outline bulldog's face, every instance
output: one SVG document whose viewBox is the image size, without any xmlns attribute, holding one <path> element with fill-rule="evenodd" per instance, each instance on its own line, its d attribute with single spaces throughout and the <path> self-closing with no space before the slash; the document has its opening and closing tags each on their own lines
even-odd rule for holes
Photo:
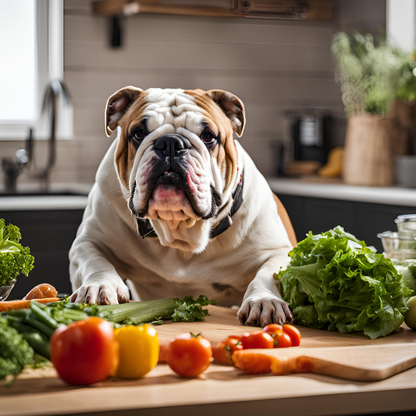
<svg viewBox="0 0 416 416">
<path fill-rule="evenodd" d="M 201 90 L 157 89 L 142 90 L 132 87 L 125 87 L 109 98 L 106 108 L 106 132 L 108 136 L 119 125 L 119 139 L 115 157 L 117 172 L 128 197 L 128 207 L 136 217 L 150 219 L 162 244 L 190 251 L 201 252 L 208 243 L 210 229 L 217 215 L 228 203 L 237 178 L 238 156 L 233 137 L 234 132 L 241 137 L 245 122 L 244 105 L 237 97 L 224 91 L 214 90 L 206 92 Z"/>
</svg>

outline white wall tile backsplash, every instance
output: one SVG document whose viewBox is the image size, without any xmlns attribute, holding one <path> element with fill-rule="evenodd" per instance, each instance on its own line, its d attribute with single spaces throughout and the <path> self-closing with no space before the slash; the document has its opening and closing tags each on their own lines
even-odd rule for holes
<svg viewBox="0 0 416 416">
<path fill-rule="evenodd" d="M 330 50 L 331 37 L 336 31 L 356 28 L 376 32 L 385 28 L 385 0 L 334 0 L 335 19 L 329 22 L 202 18 L 175 16 L 144 15 L 124 18 L 123 47 L 113 50 L 109 45 L 109 19 L 92 15 L 89 2 L 82 0 L 65 0 L 65 35 L 64 77 L 70 91 L 74 105 L 74 140 L 58 142 L 57 163 L 52 175 L 52 182 L 72 182 L 93 183 L 98 165 L 114 138 L 107 138 L 104 132 L 104 108 L 107 98 L 118 89 L 127 85 L 134 85 L 144 89 L 151 87 L 201 88 L 206 89 L 219 88 L 231 91 L 244 101 L 247 111 L 247 129 L 240 141 L 253 158 L 261 171 L 266 174 L 274 174 L 274 162 L 270 144 L 271 140 L 284 140 L 287 127 L 283 112 L 289 108 L 330 108 L 342 119 L 343 111 L 339 88 L 334 81 L 334 66 Z M 24 144 L 16 142 L 0 142 L 0 157 L 13 155 L 15 150 Z M 37 142 L 36 157 L 39 164 L 46 153 L 46 142 Z M 18 182 L 32 182 L 30 176 L 25 172 Z M 342 142 L 345 125 L 334 139 Z"/>
</svg>

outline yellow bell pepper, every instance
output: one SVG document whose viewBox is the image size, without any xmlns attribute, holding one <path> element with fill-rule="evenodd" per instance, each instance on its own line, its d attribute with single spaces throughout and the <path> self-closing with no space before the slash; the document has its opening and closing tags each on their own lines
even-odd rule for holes
<svg viewBox="0 0 416 416">
<path fill-rule="evenodd" d="M 158 334 L 154 327 L 146 324 L 138 326 L 126 326 L 115 330 L 115 338 L 119 345 L 119 365 L 112 375 L 116 377 L 128 379 L 135 379 L 143 376 L 157 365 L 159 356 L 159 349 Z"/>
</svg>

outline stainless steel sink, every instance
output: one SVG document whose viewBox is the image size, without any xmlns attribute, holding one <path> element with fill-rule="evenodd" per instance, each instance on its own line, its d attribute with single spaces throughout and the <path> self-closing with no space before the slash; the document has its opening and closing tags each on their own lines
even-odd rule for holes
<svg viewBox="0 0 416 416">
<path fill-rule="evenodd" d="M 6 192 L 0 192 L 0 198 L 3 197 L 30 197 L 53 196 L 88 196 L 88 192 L 65 191 L 25 191 L 21 192 L 12 192 L 14 193 Z"/>
<path fill-rule="evenodd" d="M 90 186 L 86 185 L 78 186 L 58 187 L 47 190 L 27 187 L 15 192 L 7 192 L 0 190 L 0 213 L 6 211 L 38 211 L 67 210 L 82 210 L 86 208 Z"/>
</svg>

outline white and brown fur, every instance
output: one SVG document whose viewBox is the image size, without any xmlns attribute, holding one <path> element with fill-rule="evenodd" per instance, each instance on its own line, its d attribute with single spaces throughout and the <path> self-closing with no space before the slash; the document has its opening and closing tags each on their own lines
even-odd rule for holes
<svg viewBox="0 0 416 416">
<path fill-rule="evenodd" d="M 224 306 L 241 305 L 238 316 L 242 323 L 263 326 L 269 323 L 283 323 L 292 320 L 291 312 L 278 291 L 272 275 L 288 262 L 287 253 L 296 242 L 290 221 L 284 208 L 271 191 L 265 179 L 233 135 L 242 136 L 246 121 L 244 105 L 236 96 L 221 90 L 204 91 L 200 90 L 158 89 L 141 90 L 134 87 L 127 87 L 110 96 L 106 108 L 106 134 L 118 129 L 118 134 L 99 167 L 82 222 L 70 252 L 70 271 L 73 290 L 72 301 L 106 304 L 128 302 L 128 289 L 124 282 L 127 278 L 132 282 L 141 300 L 204 294 Z M 149 188 L 153 168 L 157 162 L 154 145 L 157 139 L 166 134 L 177 134 L 189 141 L 190 147 L 186 154 L 186 182 L 187 196 L 179 189 L 168 185 L 164 188 Z M 243 204 L 232 218 L 233 224 L 225 232 L 210 240 L 209 233 L 231 211 L 232 195 L 244 170 Z M 159 238 L 140 238 L 137 229 L 137 214 L 149 218 Z M 146 119 L 146 137 L 139 143 L 131 138 L 132 131 Z M 213 147 L 207 147 L 201 139 L 207 128 L 219 139 Z"/>
</svg>

